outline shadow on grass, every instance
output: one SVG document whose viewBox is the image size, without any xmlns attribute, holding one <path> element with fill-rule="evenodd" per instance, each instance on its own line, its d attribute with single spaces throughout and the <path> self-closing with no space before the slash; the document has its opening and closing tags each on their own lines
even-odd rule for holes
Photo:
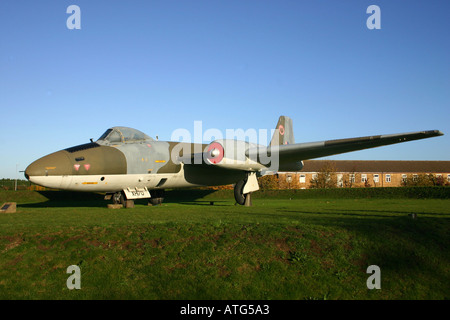
<svg viewBox="0 0 450 320">
<path fill-rule="evenodd" d="M 62 191 L 39 191 L 38 193 L 43 196 L 46 200 L 41 202 L 21 204 L 16 205 L 19 207 L 28 208 L 38 208 L 61 207 L 106 207 L 107 203 L 104 199 L 104 195 L 93 193 L 82 193 Z"/>
<path fill-rule="evenodd" d="M 104 195 L 97 193 L 74 192 L 66 191 L 39 191 L 38 193 L 43 196 L 46 200 L 41 202 L 21 204 L 17 204 L 18 207 L 29 208 L 70 207 L 105 207 L 113 201 L 109 200 L 104 200 Z M 189 189 L 185 190 L 171 190 L 165 192 L 163 203 L 173 203 L 194 206 L 208 206 L 212 205 L 219 206 L 223 206 L 226 201 L 224 200 L 199 200 L 215 192 L 215 190 L 194 190 Z M 147 205 L 148 201 L 147 199 L 138 199 L 134 201 L 136 205 Z"/>
<path fill-rule="evenodd" d="M 346 213 L 342 213 L 343 214 L 353 215 L 355 214 L 351 212 L 361 212 L 361 211 L 375 213 L 377 217 L 384 214 L 388 217 L 387 213 L 394 214 L 415 214 L 419 215 L 424 214 L 434 216 L 449 216 L 450 218 L 450 214 L 444 213 L 421 212 L 420 211 L 402 211 L 384 210 L 364 209 L 365 210 L 346 209 L 345 211 Z M 346 212 L 350 212 L 351 213 L 349 213 Z M 361 215 L 364 216 L 366 215 Z"/>
<path fill-rule="evenodd" d="M 435 213 L 411 211 L 402 211 L 382 210 L 346 210 L 332 209 L 328 209 L 325 211 L 318 212 L 310 211 L 306 211 L 280 210 L 280 212 L 285 212 L 301 214 L 309 214 L 326 215 L 347 216 L 351 216 L 364 218 L 368 217 L 385 218 L 394 218 L 403 216 L 408 217 L 413 214 L 416 214 L 418 218 L 423 214 L 429 216 L 434 216 L 439 217 L 450 216 L 450 215 L 443 213 Z M 365 214 L 364 212 L 370 212 L 369 214 Z M 355 211 L 351 213 L 350 211 Z"/>
<path fill-rule="evenodd" d="M 195 206 L 231 206 L 229 202 L 225 201 L 201 201 L 197 200 L 187 201 L 181 201 L 175 200 L 177 201 L 172 201 L 168 200 L 170 201 L 164 201 L 164 203 L 174 203 L 182 205 Z"/>
</svg>

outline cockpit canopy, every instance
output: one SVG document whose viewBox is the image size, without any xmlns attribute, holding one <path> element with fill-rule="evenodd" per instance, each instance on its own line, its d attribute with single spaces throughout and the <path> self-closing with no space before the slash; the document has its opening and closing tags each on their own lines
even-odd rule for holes
<svg viewBox="0 0 450 320">
<path fill-rule="evenodd" d="M 112 143 L 117 143 L 136 142 L 148 140 L 154 140 L 142 132 L 138 130 L 132 128 L 124 127 L 114 127 L 105 131 L 105 132 L 98 140 L 98 142 L 102 141 Z"/>
</svg>

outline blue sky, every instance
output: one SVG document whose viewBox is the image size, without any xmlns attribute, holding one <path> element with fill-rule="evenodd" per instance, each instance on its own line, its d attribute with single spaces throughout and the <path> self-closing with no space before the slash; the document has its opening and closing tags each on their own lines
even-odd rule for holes
<svg viewBox="0 0 450 320">
<path fill-rule="evenodd" d="M 129 126 L 168 141 L 176 128 L 184 128 L 193 132 L 194 121 L 202 120 L 204 129 L 273 129 L 280 114 L 293 118 L 296 141 L 301 142 L 436 129 L 443 131 L 446 136 L 335 156 L 328 159 L 425 160 L 450 160 L 449 102 L 450 98 L 450 1 L 353 0 L 263 1 L 250 0 L 168 1 L 97 1 L 93 0 L 9 1 L 0 3 L 0 146 L 2 151 L 0 177 L 15 178 L 17 168 L 22 171 L 34 160 L 49 153 L 98 138 L 108 127 Z M 381 10 L 381 30 L 369 30 L 366 25 L 368 5 L 377 4 Z M 68 30 L 66 8 L 75 4 L 81 8 L 81 30 Z"/>
</svg>

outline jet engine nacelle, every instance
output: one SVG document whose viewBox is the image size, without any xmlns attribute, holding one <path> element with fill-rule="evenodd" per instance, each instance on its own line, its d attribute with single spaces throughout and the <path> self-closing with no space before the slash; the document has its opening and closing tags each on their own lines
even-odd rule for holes
<svg viewBox="0 0 450 320">
<path fill-rule="evenodd" d="M 242 141 L 227 139 L 222 139 L 220 140 L 216 140 L 210 143 L 205 150 L 204 157 L 206 164 L 213 165 L 225 168 L 252 171 L 266 168 L 255 159 L 246 156 L 246 151 L 250 148 L 257 148 L 258 145 Z"/>
<path fill-rule="evenodd" d="M 293 162 L 280 164 L 279 169 L 279 171 L 290 172 L 295 172 L 300 171 L 303 167 L 304 166 L 303 161 L 296 161 L 298 162 Z"/>
</svg>

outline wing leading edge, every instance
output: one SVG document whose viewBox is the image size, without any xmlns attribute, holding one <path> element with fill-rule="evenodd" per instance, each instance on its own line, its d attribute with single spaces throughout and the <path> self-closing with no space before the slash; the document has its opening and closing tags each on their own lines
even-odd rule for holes
<svg viewBox="0 0 450 320">
<path fill-rule="evenodd" d="M 258 153 L 262 155 L 265 151 L 267 156 L 278 152 L 280 164 L 312 159 L 338 154 L 383 146 L 410 141 L 424 139 L 444 135 L 440 130 L 430 130 L 428 131 L 421 131 L 415 132 L 394 134 L 370 136 L 344 139 L 330 140 L 315 142 L 280 145 L 267 147 L 266 150 L 261 150 L 261 148 L 254 148 L 247 150 L 246 155 L 249 157 L 257 157 Z"/>
</svg>

